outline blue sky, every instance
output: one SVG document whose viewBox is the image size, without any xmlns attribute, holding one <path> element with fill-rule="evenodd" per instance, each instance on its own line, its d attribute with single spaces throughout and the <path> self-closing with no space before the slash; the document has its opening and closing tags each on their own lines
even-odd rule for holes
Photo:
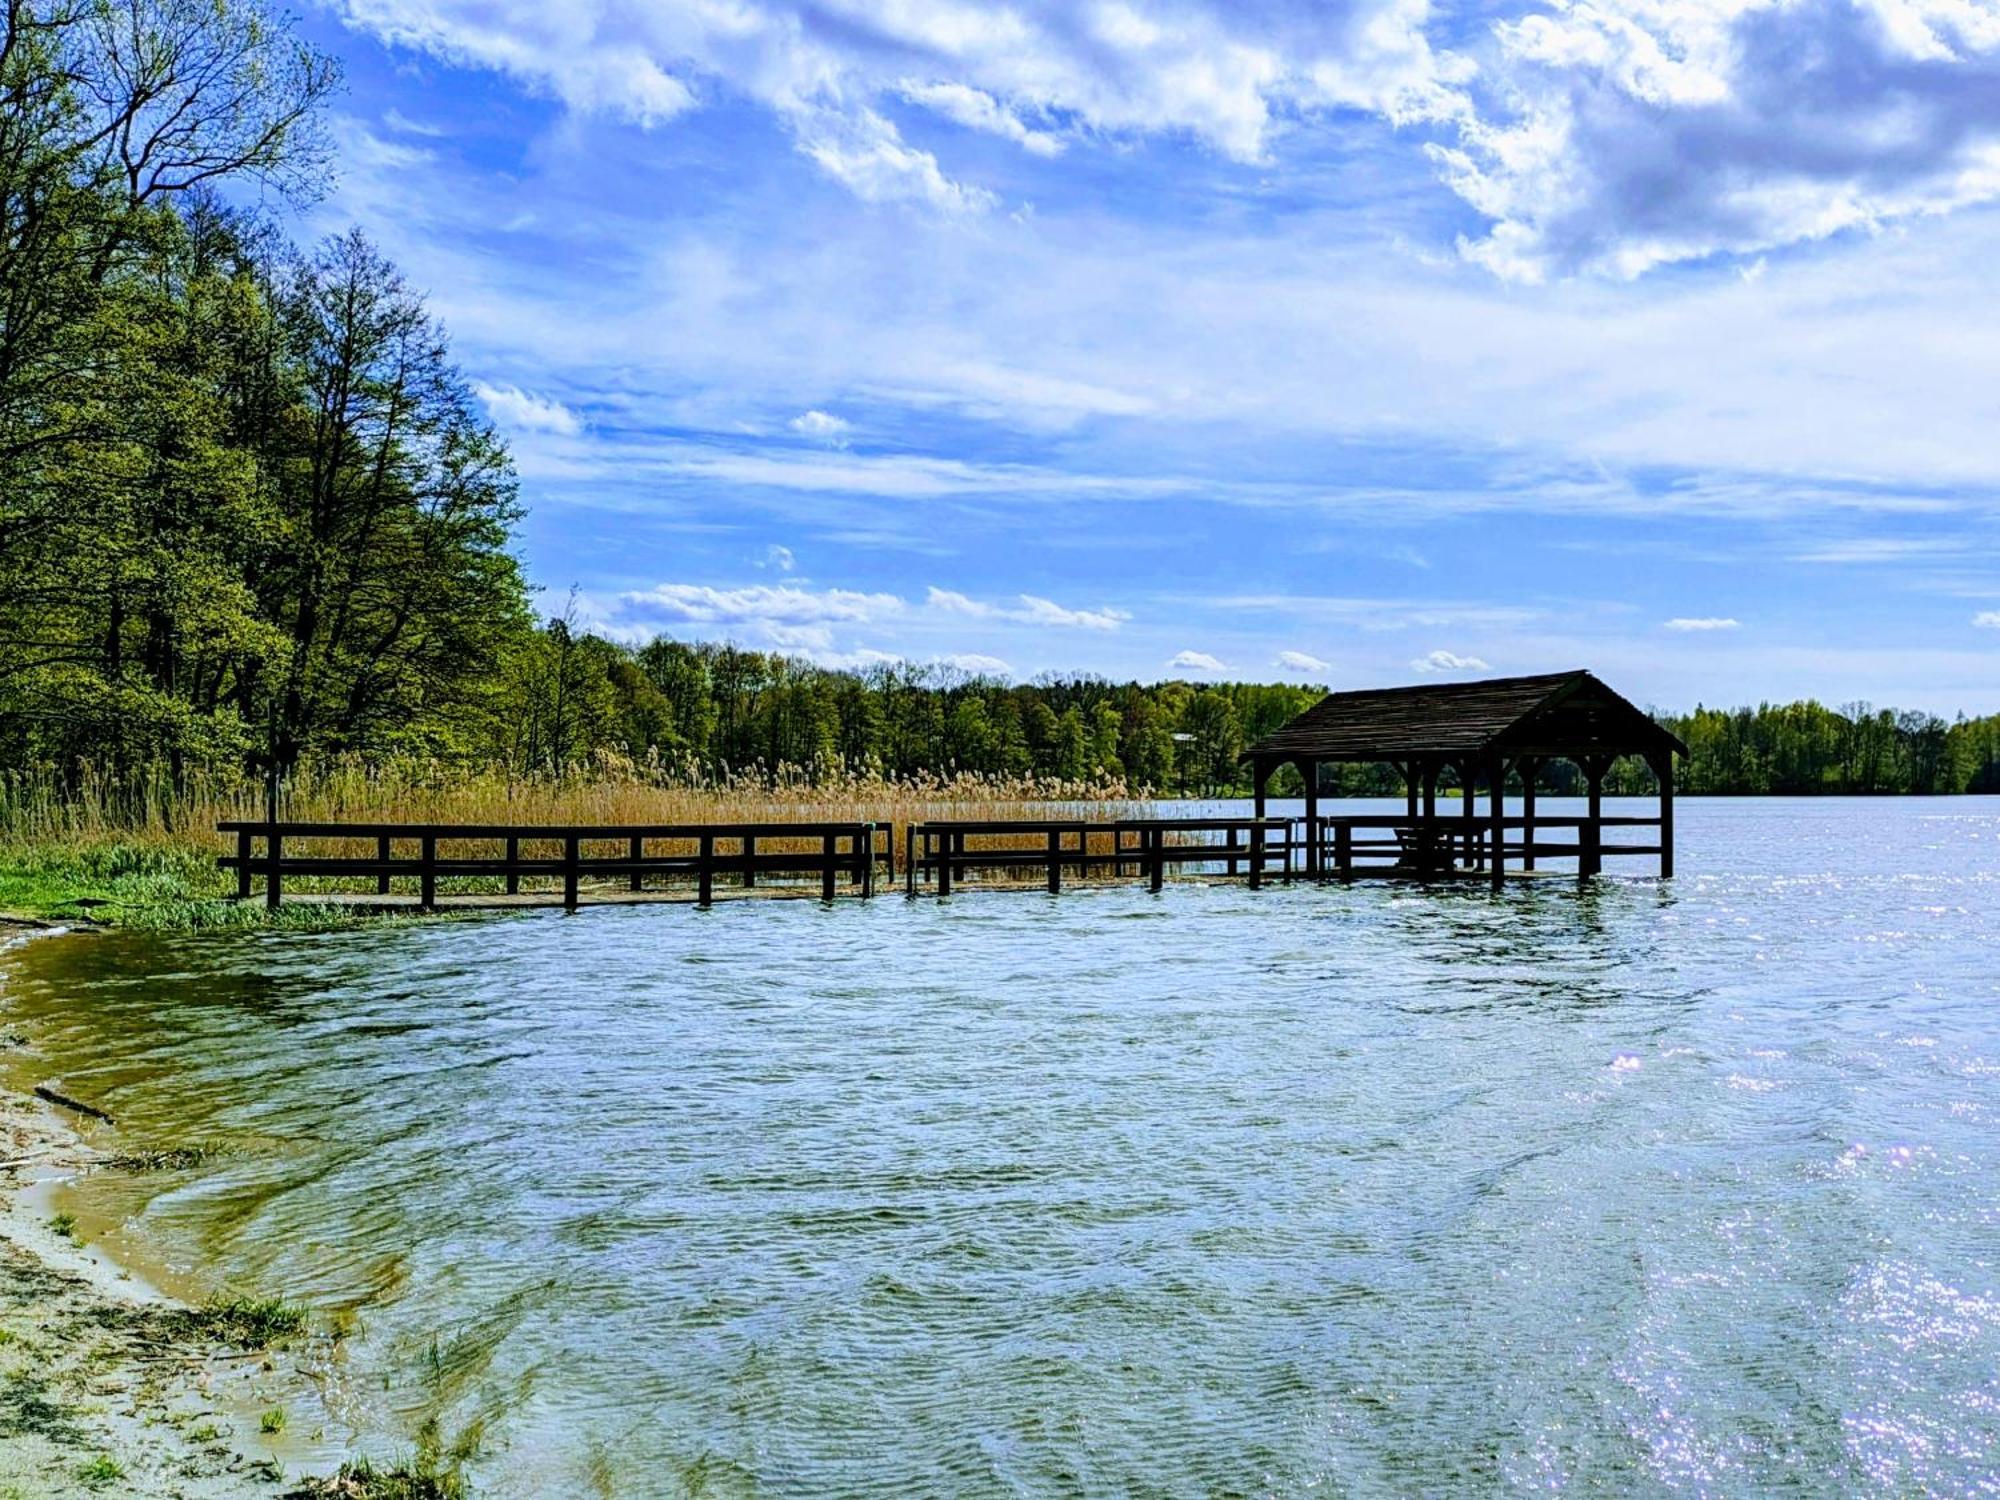
<svg viewBox="0 0 2000 1500">
<path fill-rule="evenodd" d="M 616 636 L 727 639 L 840 664 L 935 658 L 1022 677 L 1058 670 L 1367 684 L 1590 665 L 1637 699 L 1666 707 L 1805 695 L 1984 713 L 2000 707 L 2000 0 L 1575 0 L 1571 3 L 821 0 L 341 0 L 307 11 L 305 29 L 346 63 L 338 176 L 301 230 L 363 225 L 428 293 L 474 386 L 515 449 L 529 511 L 522 551 L 551 608 L 575 585 L 584 617 Z"/>
</svg>

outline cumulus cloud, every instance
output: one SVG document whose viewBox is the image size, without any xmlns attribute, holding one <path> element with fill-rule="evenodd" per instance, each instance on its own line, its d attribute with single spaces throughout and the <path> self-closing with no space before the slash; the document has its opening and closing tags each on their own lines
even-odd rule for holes
<svg viewBox="0 0 2000 1500">
<path fill-rule="evenodd" d="M 1005 661 L 994 656 L 977 653 L 950 653 L 935 658 L 939 664 L 982 676 L 1009 677 L 1013 676 L 1013 668 Z"/>
<path fill-rule="evenodd" d="M 1740 622 L 1733 618 L 1723 617 L 1675 617 L 1664 622 L 1664 628 L 1681 632 L 1709 632 L 1734 630 L 1740 628 Z"/>
<path fill-rule="evenodd" d="M 1227 670 L 1226 664 L 1211 654 L 1193 650 L 1181 650 L 1166 663 L 1168 669 L 1219 673 Z"/>
<path fill-rule="evenodd" d="M 1046 157 L 1060 155 L 1064 148 L 1061 138 L 1055 134 L 1030 128 L 1013 112 L 987 93 L 960 83 L 907 84 L 903 90 L 904 97 L 964 126 L 1012 140 L 1033 154 Z"/>
<path fill-rule="evenodd" d="M 843 446 L 852 425 L 847 420 L 819 409 L 811 409 L 792 419 L 788 424 L 791 430 L 805 437 L 835 446 Z"/>
<path fill-rule="evenodd" d="M 1662 263 L 1770 249 L 2000 198 L 2000 11 L 1988 0 L 1713 0 L 1671 5 L 1656 0 L 1588 0 L 1541 9 L 1494 25 L 1494 53 L 1454 142 L 1430 147 L 1452 186 L 1493 223 L 1464 250 L 1503 276 L 1526 280 L 1581 271 L 1630 278 Z"/>
<path fill-rule="evenodd" d="M 683 583 L 664 583 L 653 588 L 620 594 L 621 612 L 636 624 L 658 627 L 691 626 L 727 634 L 742 632 L 782 649 L 824 653 L 832 650 L 835 629 L 872 624 L 903 615 L 906 603 L 897 595 L 833 589 L 817 590 L 793 584 L 725 588 Z"/>
<path fill-rule="evenodd" d="M 571 437 L 582 430 L 582 423 L 577 414 L 557 401 L 532 394 L 512 385 L 498 385 L 475 381 L 472 387 L 474 393 L 501 427 L 518 432 L 549 433 Z"/>
<path fill-rule="evenodd" d="M 1982 628 L 2000 629 L 2000 611 L 1983 611 L 1974 616 L 1972 623 L 1975 627 Z"/>
<path fill-rule="evenodd" d="M 1290 671 L 1311 676 L 1324 675 L 1332 670 L 1332 664 L 1308 653 L 1287 649 L 1277 653 L 1275 665 Z"/>
<path fill-rule="evenodd" d="M 1410 665 L 1417 671 L 1425 673 L 1454 673 L 1488 671 L 1491 666 L 1484 660 L 1473 656 L 1463 655 L 1440 649 L 1413 660 Z"/>
<path fill-rule="evenodd" d="M 1107 607 L 1095 609 L 1068 608 L 1046 598 L 1025 594 L 1018 595 L 1013 604 L 998 604 L 976 600 L 962 593 L 931 586 L 925 600 L 930 609 L 977 618 L 1006 620 L 1018 623 L 1106 631 L 1115 630 L 1132 617 L 1127 612 Z"/>
<path fill-rule="evenodd" d="M 606 112 L 653 126 L 695 107 L 703 94 L 733 93 L 761 101 L 787 123 L 800 150 L 866 199 L 912 199 L 954 212 L 990 206 L 992 194 L 951 179 L 931 153 L 908 143 L 884 110 L 891 101 L 913 105 L 1046 156 L 1060 150 L 1062 138 L 1027 119 L 1059 119 L 1101 134 L 1177 133 L 1245 164 L 1264 161 L 1275 117 L 1319 110 L 1362 108 L 1401 123 L 1456 116 L 1469 63 L 1430 44 L 1428 0 L 1354 0 L 1319 6 L 1246 6 L 1226 0 L 1110 0 L 1081 8 L 1071 0 L 1021 0 L 1006 7 L 857 0 L 772 0 L 756 5 L 605 0 L 586 7 L 529 0 L 335 0 L 347 22 L 391 42 L 461 63 L 503 71 L 577 109 Z"/>
</svg>

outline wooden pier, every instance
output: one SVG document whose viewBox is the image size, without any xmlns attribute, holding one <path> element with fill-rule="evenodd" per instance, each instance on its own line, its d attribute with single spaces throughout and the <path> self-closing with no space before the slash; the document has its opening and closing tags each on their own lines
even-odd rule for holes
<svg viewBox="0 0 2000 1500">
<path fill-rule="evenodd" d="M 440 880 L 502 882 L 507 896 L 520 896 L 523 879 L 560 881 L 561 905 L 576 910 L 583 881 L 611 879 L 635 894 L 662 880 L 692 881 L 698 904 L 710 905 L 717 882 L 732 879 L 749 889 L 763 876 L 817 876 L 821 899 L 832 901 L 843 887 L 860 896 L 873 895 L 876 870 L 885 863 L 894 879 L 894 845 L 887 825 L 840 823 L 591 826 L 481 825 L 230 821 L 217 826 L 236 840 L 236 853 L 217 862 L 236 872 L 238 900 L 251 897 L 255 877 L 263 877 L 267 905 L 276 909 L 288 878 L 373 878 L 377 895 L 389 895 L 398 879 L 415 884 L 421 909 L 436 908 Z M 320 846 L 318 852 L 298 853 L 300 844 Z M 331 842 L 348 847 L 334 853 L 323 848 Z M 350 852 L 359 843 L 368 853 Z"/>
<path fill-rule="evenodd" d="M 1217 866 L 1230 878 L 1243 874 L 1253 889 L 1271 876 L 1290 882 L 1296 845 L 1291 819 L 1250 817 L 1116 820 L 1111 822 L 935 821 L 909 827 L 906 833 L 905 890 L 915 896 L 921 881 L 935 879 L 936 894 L 945 896 L 973 870 L 1042 870 L 1048 892 L 1060 892 L 1065 870 L 1074 870 L 1080 879 L 1108 871 L 1115 878 L 1144 873 L 1151 891 L 1161 890 L 1168 867 Z"/>
<path fill-rule="evenodd" d="M 1500 889 L 1512 860 L 1526 874 L 1547 858 L 1575 858 L 1583 882 L 1600 874 L 1607 857 L 1655 856 L 1661 876 L 1673 875 L 1675 757 L 1688 752 L 1677 738 L 1585 671 L 1550 675 L 1333 694 L 1245 753 L 1254 771 L 1253 816 L 1106 820 L 935 820 L 906 828 L 903 874 L 909 896 L 926 886 L 946 897 L 976 870 L 1022 879 L 1039 873 L 1048 892 L 1060 892 L 1067 872 L 1081 879 L 1142 877 L 1159 892 L 1169 871 L 1264 881 L 1483 878 Z M 817 883 L 820 899 L 874 894 L 878 868 L 897 876 L 895 831 L 887 824 L 848 822 L 630 826 L 543 826 L 239 821 L 218 825 L 237 845 L 219 864 L 236 872 L 238 899 L 248 899 L 261 875 L 268 905 L 278 907 L 288 880 L 371 880 L 378 898 L 390 897 L 398 879 L 414 887 L 419 908 L 436 908 L 441 881 L 499 886 L 509 901 L 533 899 L 521 883 L 533 879 L 575 911 L 584 881 L 619 883 L 632 900 L 671 882 L 709 906 L 721 881 L 754 890 L 762 877 Z M 1403 773 L 1407 804 L 1401 814 L 1320 815 L 1319 768 L 1340 761 L 1388 762 Z M 1658 778 L 1654 817 L 1603 815 L 1602 784 L 1613 759 L 1642 757 Z M 1588 793 L 1584 816 L 1540 816 L 1535 801 L 1539 777 L 1550 761 L 1564 757 L 1582 769 Z M 1305 777 L 1304 820 L 1266 817 L 1267 783 L 1288 762 Z M 1450 769 L 1462 789 L 1459 813 L 1439 815 L 1438 783 Z M 1628 827 L 1653 830 L 1651 842 L 1606 842 L 1605 832 Z M 1502 800 L 1511 777 L 1521 788 L 1521 812 L 1508 813 Z"/>
<path fill-rule="evenodd" d="M 1342 880 L 1368 873 L 1431 877 L 1477 871 L 1499 889 L 1511 858 L 1532 872 L 1540 858 L 1575 856 L 1580 881 L 1599 875 L 1605 857 L 1644 853 L 1657 855 L 1661 876 L 1673 875 L 1675 761 L 1689 752 L 1678 738 L 1586 670 L 1565 673 L 1335 693 L 1244 752 L 1253 772 L 1256 812 L 1264 813 L 1268 783 L 1280 766 L 1293 764 L 1304 780 L 1307 874 L 1318 879 L 1330 866 Z M 1393 764 L 1407 788 L 1404 817 L 1327 818 L 1319 815 L 1320 767 L 1340 763 Z M 1613 762 L 1624 755 L 1642 758 L 1655 774 L 1659 811 L 1653 819 L 1607 818 L 1601 813 L 1604 778 Z M 1583 773 L 1588 810 L 1582 819 L 1538 817 L 1537 786 L 1550 762 L 1567 759 Z M 1606 844 L 1602 832 L 1611 826 L 1656 827 L 1654 845 Z M 1459 818 L 1438 816 L 1438 783 L 1449 769 L 1462 791 Z M 1521 789 L 1522 812 L 1508 815 L 1503 800 L 1510 777 Z M 1543 831 L 1575 828 L 1573 844 L 1544 842 Z"/>
</svg>

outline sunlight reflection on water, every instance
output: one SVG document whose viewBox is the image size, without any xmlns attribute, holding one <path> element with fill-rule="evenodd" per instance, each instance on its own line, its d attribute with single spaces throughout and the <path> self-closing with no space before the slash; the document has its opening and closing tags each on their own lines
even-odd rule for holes
<svg viewBox="0 0 2000 1500">
<path fill-rule="evenodd" d="M 173 1178 L 96 1177 L 83 1194 L 202 1279 L 359 1311 L 348 1410 L 369 1431 L 405 1431 L 422 1412 L 490 1420 L 479 1482 L 498 1497 L 577 1493 L 594 1470 L 628 1493 L 1384 1493 L 1512 1489 L 1970 1493 L 1995 1486 L 2000 1096 L 2000 805 L 1959 802 L 1685 802 L 1681 878 L 1457 890 L 1180 887 L 844 903 L 629 909 L 346 934 L 43 944 L 10 956 L 0 1015 L 32 1035 L 50 1069 L 109 1105 L 134 1141 L 231 1141 L 241 1154 Z"/>
</svg>

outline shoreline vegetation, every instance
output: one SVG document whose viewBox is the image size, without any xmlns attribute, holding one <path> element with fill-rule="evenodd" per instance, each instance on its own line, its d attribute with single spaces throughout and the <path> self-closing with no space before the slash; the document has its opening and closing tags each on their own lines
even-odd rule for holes
<svg viewBox="0 0 2000 1500">
<path fill-rule="evenodd" d="M 900 855 L 904 831 L 914 823 L 945 818 L 1098 820 L 1152 815 L 1158 794 L 1105 771 L 1087 778 L 963 771 L 909 774 L 802 768 L 709 774 L 687 764 L 601 751 L 559 771 L 515 772 L 506 765 L 403 756 L 345 756 L 302 762 L 277 785 L 278 816 L 289 821 L 541 825 L 719 824 L 837 821 L 887 824 Z M 415 910 L 298 902 L 270 911 L 262 901 L 236 901 L 234 875 L 215 864 L 233 846 L 215 828 L 221 821 L 263 819 L 271 791 L 265 780 L 241 764 L 214 771 L 149 765 L 115 775 L 85 764 L 66 777 L 35 769 L 0 772 L 0 926 L 187 931 L 278 927 L 311 930 L 417 918 Z M 1324 796 L 1403 796 L 1402 783 L 1392 768 L 1360 766 Z M 1609 777 L 1608 794 L 1652 792 L 1650 772 Z M 288 881 L 288 892 L 306 895 L 343 889 L 338 882 Z M 1544 796 L 1564 795 L 1558 776 L 1543 778 Z M 1243 788 L 1216 784 L 1211 796 L 1242 796 Z M 1279 783 L 1273 797 L 1297 796 L 1300 788 Z M 1730 795 L 1714 787 L 1691 795 Z M 463 918 L 447 910 L 428 920 Z M 1442 795 L 1458 795 L 1447 776 Z"/>
<path fill-rule="evenodd" d="M 110 1495 L 140 1500 L 469 1500 L 460 1470 L 469 1453 L 448 1451 L 434 1428 L 426 1428 L 396 1461 L 329 1458 L 324 1419 L 309 1427 L 304 1413 L 326 1413 L 325 1387 L 338 1368 L 346 1324 L 276 1300 L 212 1297 L 193 1302 L 179 1300 L 93 1244 L 75 1214 L 54 1210 L 53 1191 L 89 1172 L 168 1173 L 196 1170 L 206 1157 L 200 1150 L 135 1150 L 86 1114 L 74 1119 L 30 1090 L 33 1039 L 0 1031 L 0 1381 L 0 1500 L 68 1500 Z M 0 963 L 10 944 L 0 925 Z"/>
</svg>

